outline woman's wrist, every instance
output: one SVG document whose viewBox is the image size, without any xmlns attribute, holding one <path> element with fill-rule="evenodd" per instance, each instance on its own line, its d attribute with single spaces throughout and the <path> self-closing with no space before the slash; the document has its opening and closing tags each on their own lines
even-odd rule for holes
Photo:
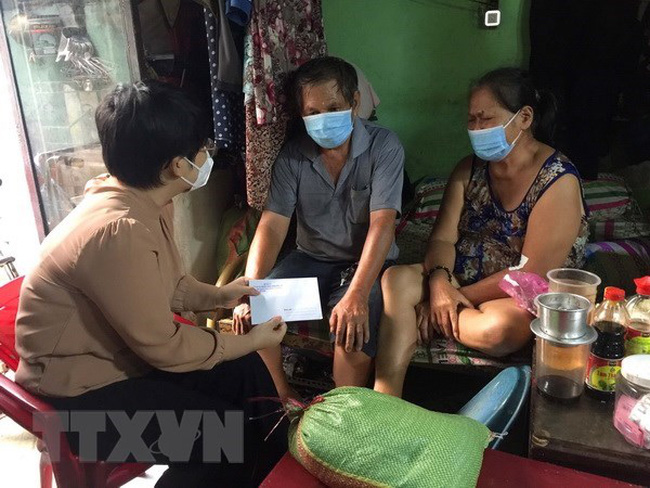
<svg viewBox="0 0 650 488">
<path fill-rule="evenodd" d="M 467 286 L 466 286 L 458 288 L 458 291 L 464 295 L 472 304 L 476 306 L 477 305 L 475 296 L 473 296 L 472 289 L 471 285 Z"/>
<path fill-rule="evenodd" d="M 447 282 L 452 283 L 453 276 L 449 268 L 445 266 L 441 265 L 435 265 L 429 269 L 425 269 L 422 274 L 430 281 L 434 279 L 439 279 L 444 278 Z"/>
<path fill-rule="evenodd" d="M 222 293 L 220 289 L 220 288 L 215 285 L 212 293 L 213 297 L 214 308 L 221 308 L 222 306 Z"/>
</svg>

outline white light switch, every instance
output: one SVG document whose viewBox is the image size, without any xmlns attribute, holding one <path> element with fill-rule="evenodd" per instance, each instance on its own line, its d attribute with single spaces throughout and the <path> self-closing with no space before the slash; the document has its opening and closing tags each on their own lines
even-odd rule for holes
<svg viewBox="0 0 650 488">
<path fill-rule="evenodd" d="M 489 10 L 485 12 L 484 21 L 484 25 L 487 27 L 495 27 L 500 25 L 501 15 L 500 10 Z"/>
</svg>

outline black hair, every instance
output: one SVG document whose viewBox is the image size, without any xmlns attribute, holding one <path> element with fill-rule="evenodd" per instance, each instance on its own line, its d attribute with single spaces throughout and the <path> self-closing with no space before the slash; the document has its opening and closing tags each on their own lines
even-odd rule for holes
<svg viewBox="0 0 650 488">
<path fill-rule="evenodd" d="M 161 186 L 161 173 L 175 157 L 186 157 L 192 161 L 205 142 L 207 134 L 204 115 L 188 94 L 174 87 L 154 81 L 120 84 L 102 100 L 95 113 L 95 119 L 102 148 L 104 162 L 111 175 L 128 185 L 145 189 Z"/>
<path fill-rule="evenodd" d="M 518 112 L 524 106 L 531 106 L 534 113 L 532 127 L 532 135 L 539 141 L 552 146 L 554 139 L 557 109 L 555 97 L 550 91 L 542 89 L 535 89 L 531 79 L 525 71 L 517 68 L 500 68 L 483 75 L 473 86 L 471 92 L 481 88 L 488 88 L 500 105 L 513 113 Z"/>
<path fill-rule="evenodd" d="M 300 115 L 300 108 L 302 105 L 302 95 L 304 86 L 321 84 L 332 80 L 336 81 L 337 86 L 346 101 L 353 105 L 355 92 L 358 91 L 358 77 L 355 69 L 351 64 L 340 58 L 329 56 L 324 56 L 307 61 L 293 72 L 289 75 L 287 86 L 291 111 L 296 115 Z"/>
</svg>

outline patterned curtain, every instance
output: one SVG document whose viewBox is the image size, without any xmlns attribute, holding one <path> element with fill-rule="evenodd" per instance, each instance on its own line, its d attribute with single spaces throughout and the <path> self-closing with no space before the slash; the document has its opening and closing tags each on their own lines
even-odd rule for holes
<svg viewBox="0 0 650 488">
<path fill-rule="evenodd" d="M 251 207 L 262 209 L 266 199 L 271 177 L 271 168 L 285 139 L 288 117 L 285 106 L 284 82 L 288 73 L 310 59 L 326 55 L 326 49 L 320 0 L 256 0 L 245 41 L 244 77 L 246 139 L 246 177 L 248 202 Z"/>
</svg>

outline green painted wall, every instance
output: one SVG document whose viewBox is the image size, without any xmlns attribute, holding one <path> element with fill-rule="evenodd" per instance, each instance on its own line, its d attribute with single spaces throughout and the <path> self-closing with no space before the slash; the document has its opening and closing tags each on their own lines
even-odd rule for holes
<svg viewBox="0 0 650 488">
<path fill-rule="evenodd" d="M 378 123 L 396 131 L 406 149 L 406 166 L 412 180 L 425 175 L 447 176 L 458 160 L 470 152 L 466 129 L 467 96 L 469 84 L 485 72 L 498 67 L 511 65 L 526 66 L 528 57 L 528 22 L 529 0 L 501 0 L 502 25 L 494 30 L 479 27 L 479 4 L 471 0 L 322 0 L 325 30 L 330 54 L 345 58 L 361 68 L 373 85 L 381 100 L 378 110 Z"/>
</svg>

